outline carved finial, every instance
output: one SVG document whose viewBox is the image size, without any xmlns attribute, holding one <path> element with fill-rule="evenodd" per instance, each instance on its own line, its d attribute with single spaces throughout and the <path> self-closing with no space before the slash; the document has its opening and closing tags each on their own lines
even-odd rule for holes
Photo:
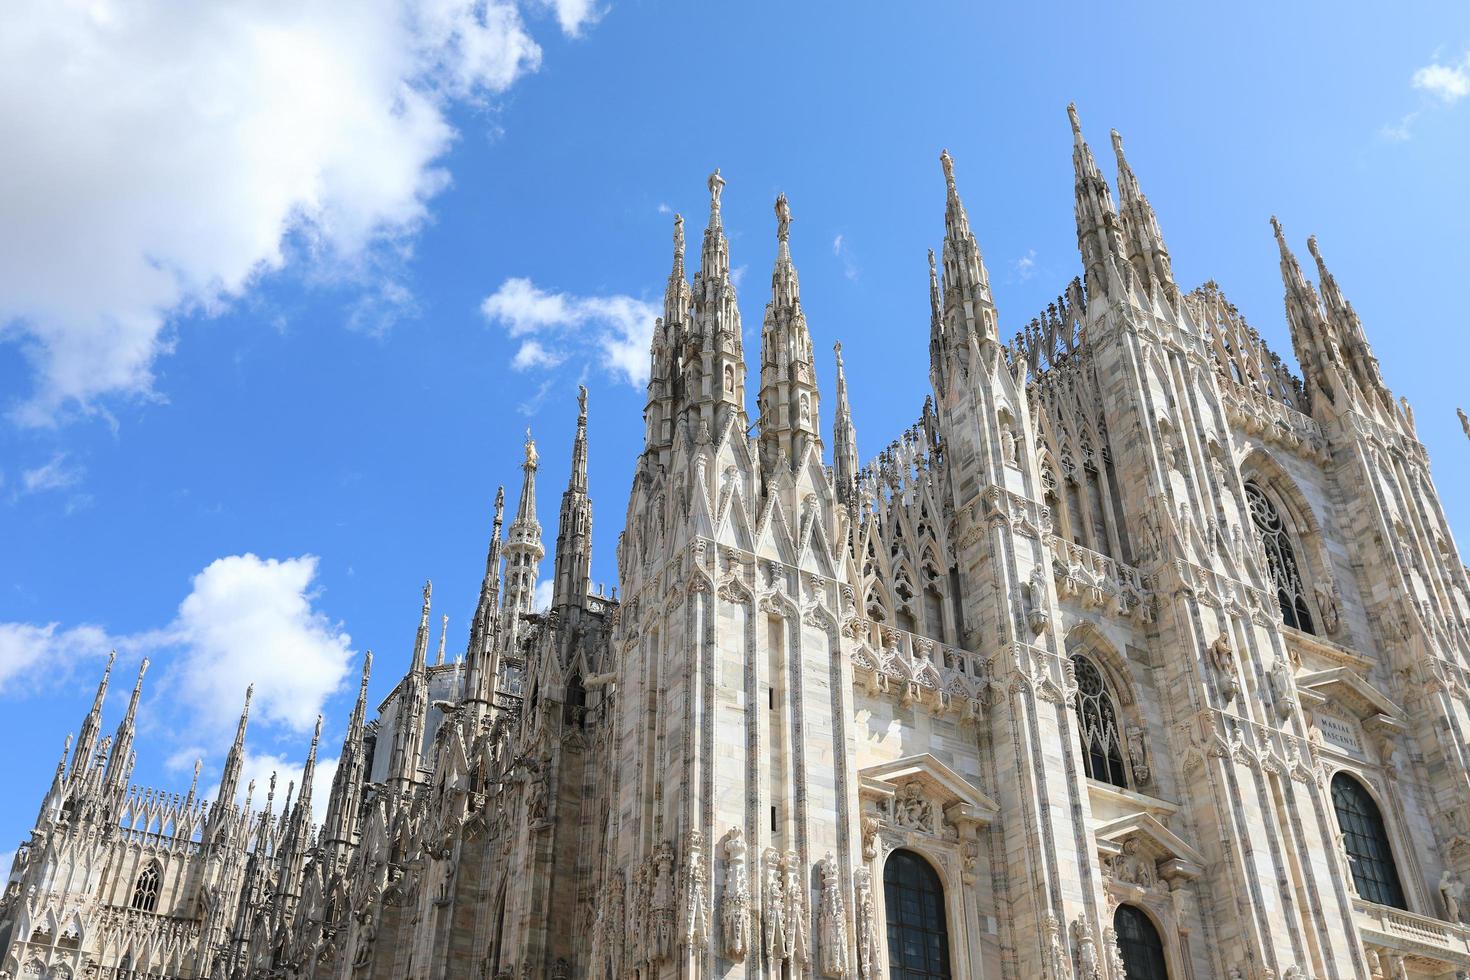
<svg viewBox="0 0 1470 980">
<path fill-rule="evenodd" d="M 775 200 L 775 212 L 777 219 L 777 236 L 779 242 L 789 242 L 789 229 L 792 216 L 786 196 L 782 192 Z"/>
<path fill-rule="evenodd" d="M 432 588 L 432 581 L 427 579 L 423 591 L 423 608 L 426 613 L 429 608 L 431 602 Z"/>
<path fill-rule="evenodd" d="M 1274 233 L 1279 242 L 1284 242 L 1284 237 L 1281 225 L 1277 217 L 1273 214 L 1270 218 L 1270 222 L 1273 228 Z"/>
<path fill-rule="evenodd" d="M 842 358 L 842 345 L 840 341 L 836 341 L 833 346 L 833 350 L 840 365 Z"/>
<path fill-rule="evenodd" d="M 587 414 L 587 404 L 588 390 L 585 385 L 578 385 L 578 393 L 579 418 L 585 421 Z"/>
<path fill-rule="evenodd" d="M 444 664 L 447 630 L 449 618 L 448 614 L 442 615 L 441 633 L 436 658 L 436 666 Z"/>
<path fill-rule="evenodd" d="M 1318 249 L 1317 239 L 1315 235 L 1310 235 L 1307 239 L 1307 243 L 1309 252 L 1313 257 L 1316 260 L 1320 263 L 1321 259 Z"/>
<path fill-rule="evenodd" d="M 1456 411 L 1464 432 L 1469 439 L 1470 437 L 1470 417 L 1468 417 L 1463 409 L 1457 407 Z"/>
<path fill-rule="evenodd" d="M 681 214 L 677 213 L 674 216 L 674 229 L 673 238 L 676 256 L 683 257 L 685 250 L 684 221 Z"/>
<path fill-rule="evenodd" d="M 523 468 L 529 468 L 533 469 L 537 466 L 538 460 L 538 456 L 534 441 L 531 434 L 531 430 L 528 426 L 526 430 L 526 434 L 524 446 L 525 452 L 525 456 Z"/>
<path fill-rule="evenodd" d="M 1068 103 L 1067 110 L 1072 131 L 1075 137 L 1081 139 L 1080 121 L 1075 103 Z"/>
</svg>

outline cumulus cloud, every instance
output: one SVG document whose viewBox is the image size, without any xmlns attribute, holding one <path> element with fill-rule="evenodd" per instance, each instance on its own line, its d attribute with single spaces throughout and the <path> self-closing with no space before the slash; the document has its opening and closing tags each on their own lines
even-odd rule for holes
<svg viewBox="0 0 1470 980">
<path fill-rule="evenodd" d="M 71 667 L 80 660 L 105 656 L 116 643 L 102 628 L 89 624 L 62 630 L 57 622 L 42 625 L 14 622 L 0 622 L 0 693 L 10 694 L 69 673 Z"/>
<path fill-rule="evenodd" d="M 1443 63 L 1437 58 L 1429 64 L 1416 69 L 1410 79 L 1412 88 L 1424 94 L 1420 106 L 1404 114 L 1397 122 L 1385 125 L 1379 132 L 1386 139 L 1396 142 L 1411 140 L 1416 122 L 1428 111 L 1455 105 L 1470 94 L 1470 50 L 1458 62 Z"/>
<path fill-rule="evenodd" d="M 488 320 L 503 327 L 511 338 L 521 340 L 511 365 L 518 370 L 555 366 L 574 354 L 598 356 L 613 375 L 639 387 L 647 383 L 649 350 L 657 309 L 651 304 L 623 295 L 581 297 L 566 293 L 547 292 L 536 286 L 529 278 L 507 278 L 498 289 L 481 303 L 481 311 Z"/>
<path fill-rule="evenodd" d="M 1470 55 L 1459 64 L 1448 66 L 1436 63 L 1419 68 L 1412 77 L 1412 87 L 1426 92 L 1447 104 L 1453 104 L 1470 93 Z"/>
<path fill-rule="evenodd" d="M 217 728 L 232 726 L 247 685 L 256 685 L 251 716 L 299 732 L 310 731 L 327 698 L 337 691 L 347 675 L 352 654 L 350 635 L 313 605 L 316 595 L 312 588 L 319 560 L 312 555 L 277 561 L 248 554 L 217 559 L 194 577 L 192 591 L 181 603 L 176 620 L 167 632 L 167 642 L 182 649 L 172 674 L 182 698 L 204 718 L 215 719 Z"/>
<path fill-rule="evenodd" d="M 0 340 L 18 345 L 33 364 L 34 387 L 13 417 L 26 424 L 50 424 L 76 408 L 97 410 L 104 395 L 151 393 L 155 361 L 177 342 L 167 326 L 178 313 L 214 312 L 299 253 L 330 269 L 372 268 L 371 254 L 401 251 L 426 218 L 428 203 L 451 179 L 438 163 L 457 135 L 447 116 L 452 103 L 484 104 L 540 65 L 541 52 L 513 0 L 334 0 L 180 4 L 159 0 L 13 0 L 0 36 L 0 127 L 8 150 L 0 175 Z M 564 33 L 578 34 L 602 12 L 592 0 L 545 0 Z M 352 316 L 369 330 L 405 306 L 389 287 L 387 300 Z"/>
<path fill-rule="evenodd" d="M 540 611 L 549 609 L 554 596 L 554 582 L 550 580 L 542 580 L 536 584 L 533 596 L 533 605 L 535 610 Z"/>
</svg>

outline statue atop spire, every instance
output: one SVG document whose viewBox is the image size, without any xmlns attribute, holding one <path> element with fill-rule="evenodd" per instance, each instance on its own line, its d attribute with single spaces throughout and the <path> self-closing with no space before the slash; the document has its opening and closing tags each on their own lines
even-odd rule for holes
<svg viewBox="0 0 1470 980">
<path fill-rule="evenodd" d="M 591 520 L 591 502 L 587 495 L 588 479 L 588 464 L 587 413 L 588 391 L 584 384 L 578 387 L 578 414 L 568 484 L 562 498 L 554 563 L 553 608 L 565 610 L 584 601 L 590 581 Z"/>
<path fill-rule="evenodd" d="M 772 275 L 772 298 L 766 309 L 762 330 L 758 428 L 761 463 L 768 475 L 782 458 L 792 466 L 800 466 L 807 446 L 820 443 L 817 392 L 812 344 L 800 298 L 799 278 L 791 256 L 789 240 L 792 213 L 784 192 L 774 200 L 778 248 Z"/>
<path fill-rule="evenodd" d="M 839 496 L 845 500 L 851 496 L 853 483 L 859 467 L 855 429 L 852 418 L 842 352 L 842 345 L 839 340 L 833 347 L 836 366 L 836 404 L 833 433 L 833 460 L 834 480 Z"/>
<path fill-rule="evenodd" d="M 775 210 L 777 218 L 777 234 L 778 242 L 785 243 L 789 241 L 791 212 L 785 193 L 779 193 L 776 199 Z"/>
<path fill-rule="evenodd" d="M 711 201 L 711 224 L 717 223 L 721 210 L 721 198 L 725 182 L 720 173 L 720 168 L 716 167 L 707 180 L 707 184 Z"/>
</svg>

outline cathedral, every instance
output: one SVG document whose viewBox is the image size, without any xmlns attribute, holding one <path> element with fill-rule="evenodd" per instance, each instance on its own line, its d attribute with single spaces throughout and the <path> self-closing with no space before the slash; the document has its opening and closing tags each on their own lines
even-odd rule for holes
<svg viewBox="0 0 1470 980">
<path fill-rule="evenodd" d="M 644 431 L 617 550 L 618 590 L 590 587 L 589 412 L 584 388 L 551 556 L 549 606 L 533 601 L 547 551 L 537 509 L 538 448 L 527 438 L 513 516 L 498 493 L 478 604 L 462 656 L 431 655 L 431 590 L 425 587 L 409 668 L 380 705 L 368 704 L 369 653 L 328 800 L 311 798 L 317 740 L 296 786 L 240 786 L 250 694 L 213 800 L 130 785 L 141 672 L 114 735 L 101 731 L 108 675 L 62 756 L 0 902 L 0 976 L 30 980 L 651 980 L 848 978 L 852 980 L 1464 980 L 1470 962 L 1470 577 L 1452 538 L 1409 405 L 1387 389 L 1363 325 L 1310 237 L 1306 270 L 1273 218 L 1296 369 L 1269 348 L 1213 281 L 1186 292 L 1176 281 L 1159 221 L 1114 131 L 1111 187 L 1070 109 L 1080 273 L 1052 305 L 1007 337 L 947 152 L 943 244 L 928 259 L 929 391 L 914 393 L 913 422 L 873 460 L 860 461 L 840 345 L 825 430 L 813 340 L 803 311 L 785 196 L 775 200 L 776 250 L 755 378 L 749 377 L 717 170 L 708 180 L 709 214 L 690 272 L 678 216 L 662 314 L 653 327 Z"/>
</svg>

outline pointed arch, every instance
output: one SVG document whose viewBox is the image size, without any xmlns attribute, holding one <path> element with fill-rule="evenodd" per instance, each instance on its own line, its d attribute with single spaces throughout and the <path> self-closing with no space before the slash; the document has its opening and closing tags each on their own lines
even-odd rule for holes
<svg viewBox="0 0 1470 980">
<path fill-rule="evenodd" d="M 885 860 L 883 877 L 888 946 L 889 977 L 893 980 L 951 980 L 951 955 L 945 891 L 939 874 L 927 860 L 914 851 L 905 848 L 894 850 Z"/>
<path fill-rule="evenodd" d="M 129 908 L 150 913 L 156 912 L 161 886 L 161 867 L 156 859 L 148 863 L 135 879 Z"/>
</svg>

